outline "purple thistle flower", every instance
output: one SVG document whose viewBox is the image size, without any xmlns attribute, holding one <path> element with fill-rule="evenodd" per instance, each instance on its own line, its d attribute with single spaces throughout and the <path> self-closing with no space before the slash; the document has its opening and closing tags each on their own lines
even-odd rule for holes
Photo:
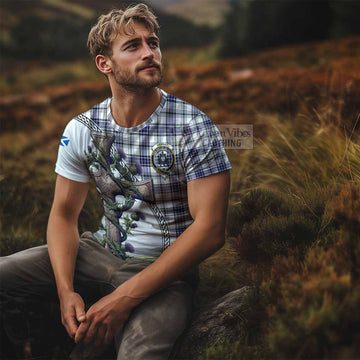
<svg viewBox="0 0 360 360">
<path fill-rule="evenodd" d="M 92 148 L 89 144 L 87 148 L 89 153 L 90 155 L 92 152 Z"/>
<path fill-rule="evenodd" d="M 126 157 L 126 155 L 123 150 L 119 147 L 117 147 L 117 153 L 119 154 L 120 158 L 121 159 L 125 159 Z"/>
<path fill-rule="evenodd" d="M 138 225 L 136 223 L 132 223 L 131 226 L 131 228 L 136 228 Z"/>
<path fill-rule="evenodd" d="M 134 249 L 133 245 L 129 244 L 131 243 L 126 243 L 125 246 L 125 251 L 127 252 L 134 253 L 135 249 Z"/>
<path fill-rule="evenodd" d="M 141 174 L 142 172 L 142 168 L 140 164 L 139 163 L 135 163 L 135 166 L 138 174 Z"/>
</svg>

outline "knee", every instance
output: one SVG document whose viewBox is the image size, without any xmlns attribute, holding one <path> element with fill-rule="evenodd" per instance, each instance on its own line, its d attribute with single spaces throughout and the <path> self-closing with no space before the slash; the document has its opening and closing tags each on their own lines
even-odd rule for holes
<svg viewBox="0 0 360 360">
<path fill-rule="evenodd" d="M 152 359 L 154 360 L 167 359 L 176 341 L 183 332 L 188 324 L 191 313 L 192 296 L 187 290 L 181 289 L 175 286 L 158 293 L 147 300 L 134 310 L 129 319 L 123 331 L 122 336 L 117 338 L 118 350 L 118 359 Z"/>
<path fill-rule="evenodd" d="M 27 283 L 36 277 L 33 275 L 40 269 L 48 273 L 50 269 L 48 265 L 49 263 L 47 250 L 46 246 L 40 246 L 18 252 L 8 256 L 0 257 L 0 289 L 3 290 L 9 288 L 15 288 Z"/>
<path fill-rule="evenodd" d="M 193 292 L 190 286 L 183 282 L 173 283 L 169 288 L 163 290 L 149 298 L 136 309 L 130 319 L 129 324 L 132 329 L 133 334 L 141 334 L 146 337 L 160 327 L 163 334 L 162 336 L 175 338 L 181 334 L 188 324 L 190 320 L 192 311 Z"/>
</svg>

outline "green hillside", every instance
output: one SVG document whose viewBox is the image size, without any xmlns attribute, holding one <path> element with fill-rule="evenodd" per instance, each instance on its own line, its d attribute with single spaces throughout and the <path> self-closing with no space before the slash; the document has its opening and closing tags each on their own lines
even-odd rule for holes
<svg viewBox="0 0 360 360">
<path fill-rule="evenodd" d="M 217 26 L 221 24 L 223 20 L 224 14 L 228 9 L 229 0 L 167 0 L 149 0 L 148 2 L 152 5 L 168 13 L 183 17 L 197 24 L 215 26 Z"/>
</svg>

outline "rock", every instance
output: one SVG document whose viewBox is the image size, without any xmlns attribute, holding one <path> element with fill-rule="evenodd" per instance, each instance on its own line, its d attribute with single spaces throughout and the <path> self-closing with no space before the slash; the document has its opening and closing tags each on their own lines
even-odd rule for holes
<svg viewBox="0 0 360 360">
<path fill-rule="evenodd" d="M 229 343 L 237 341 L 246 343 L 249 332 L 253 328 L 259 326 L 264 316 L 264 310 L 261 304 L 260 293 L 258 288 L 254 286 L 245 286 L 241 288 L 233 291 L 214 301 L 194 315 L 193 321 L 188 329 L 183 336 L 180 344 L 178 344 L 173 356 L 174 359 L 195 359 L 204 354 L 207 347 L 214 344 Z"/>
</svg>

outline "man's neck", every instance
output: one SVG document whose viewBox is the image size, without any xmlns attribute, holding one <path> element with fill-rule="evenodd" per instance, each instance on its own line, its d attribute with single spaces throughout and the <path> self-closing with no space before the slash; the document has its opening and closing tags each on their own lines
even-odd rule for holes
<svg viewBox="0 0 360 360">
<path fill-rule="evenodd" d="M 147 120 L 159 105 L 161 101 L 162 95 L 161 91 L 155 87 L 156 88 L 145 89 L 141 89 L 130 91 L 123 88 L 119 88 L 113 91 L 113 99 L 111 103 L 111 111 L 114 119 L 117 124 L 123 127 L 133 127 L 139 125 Z"/>
</svg>

